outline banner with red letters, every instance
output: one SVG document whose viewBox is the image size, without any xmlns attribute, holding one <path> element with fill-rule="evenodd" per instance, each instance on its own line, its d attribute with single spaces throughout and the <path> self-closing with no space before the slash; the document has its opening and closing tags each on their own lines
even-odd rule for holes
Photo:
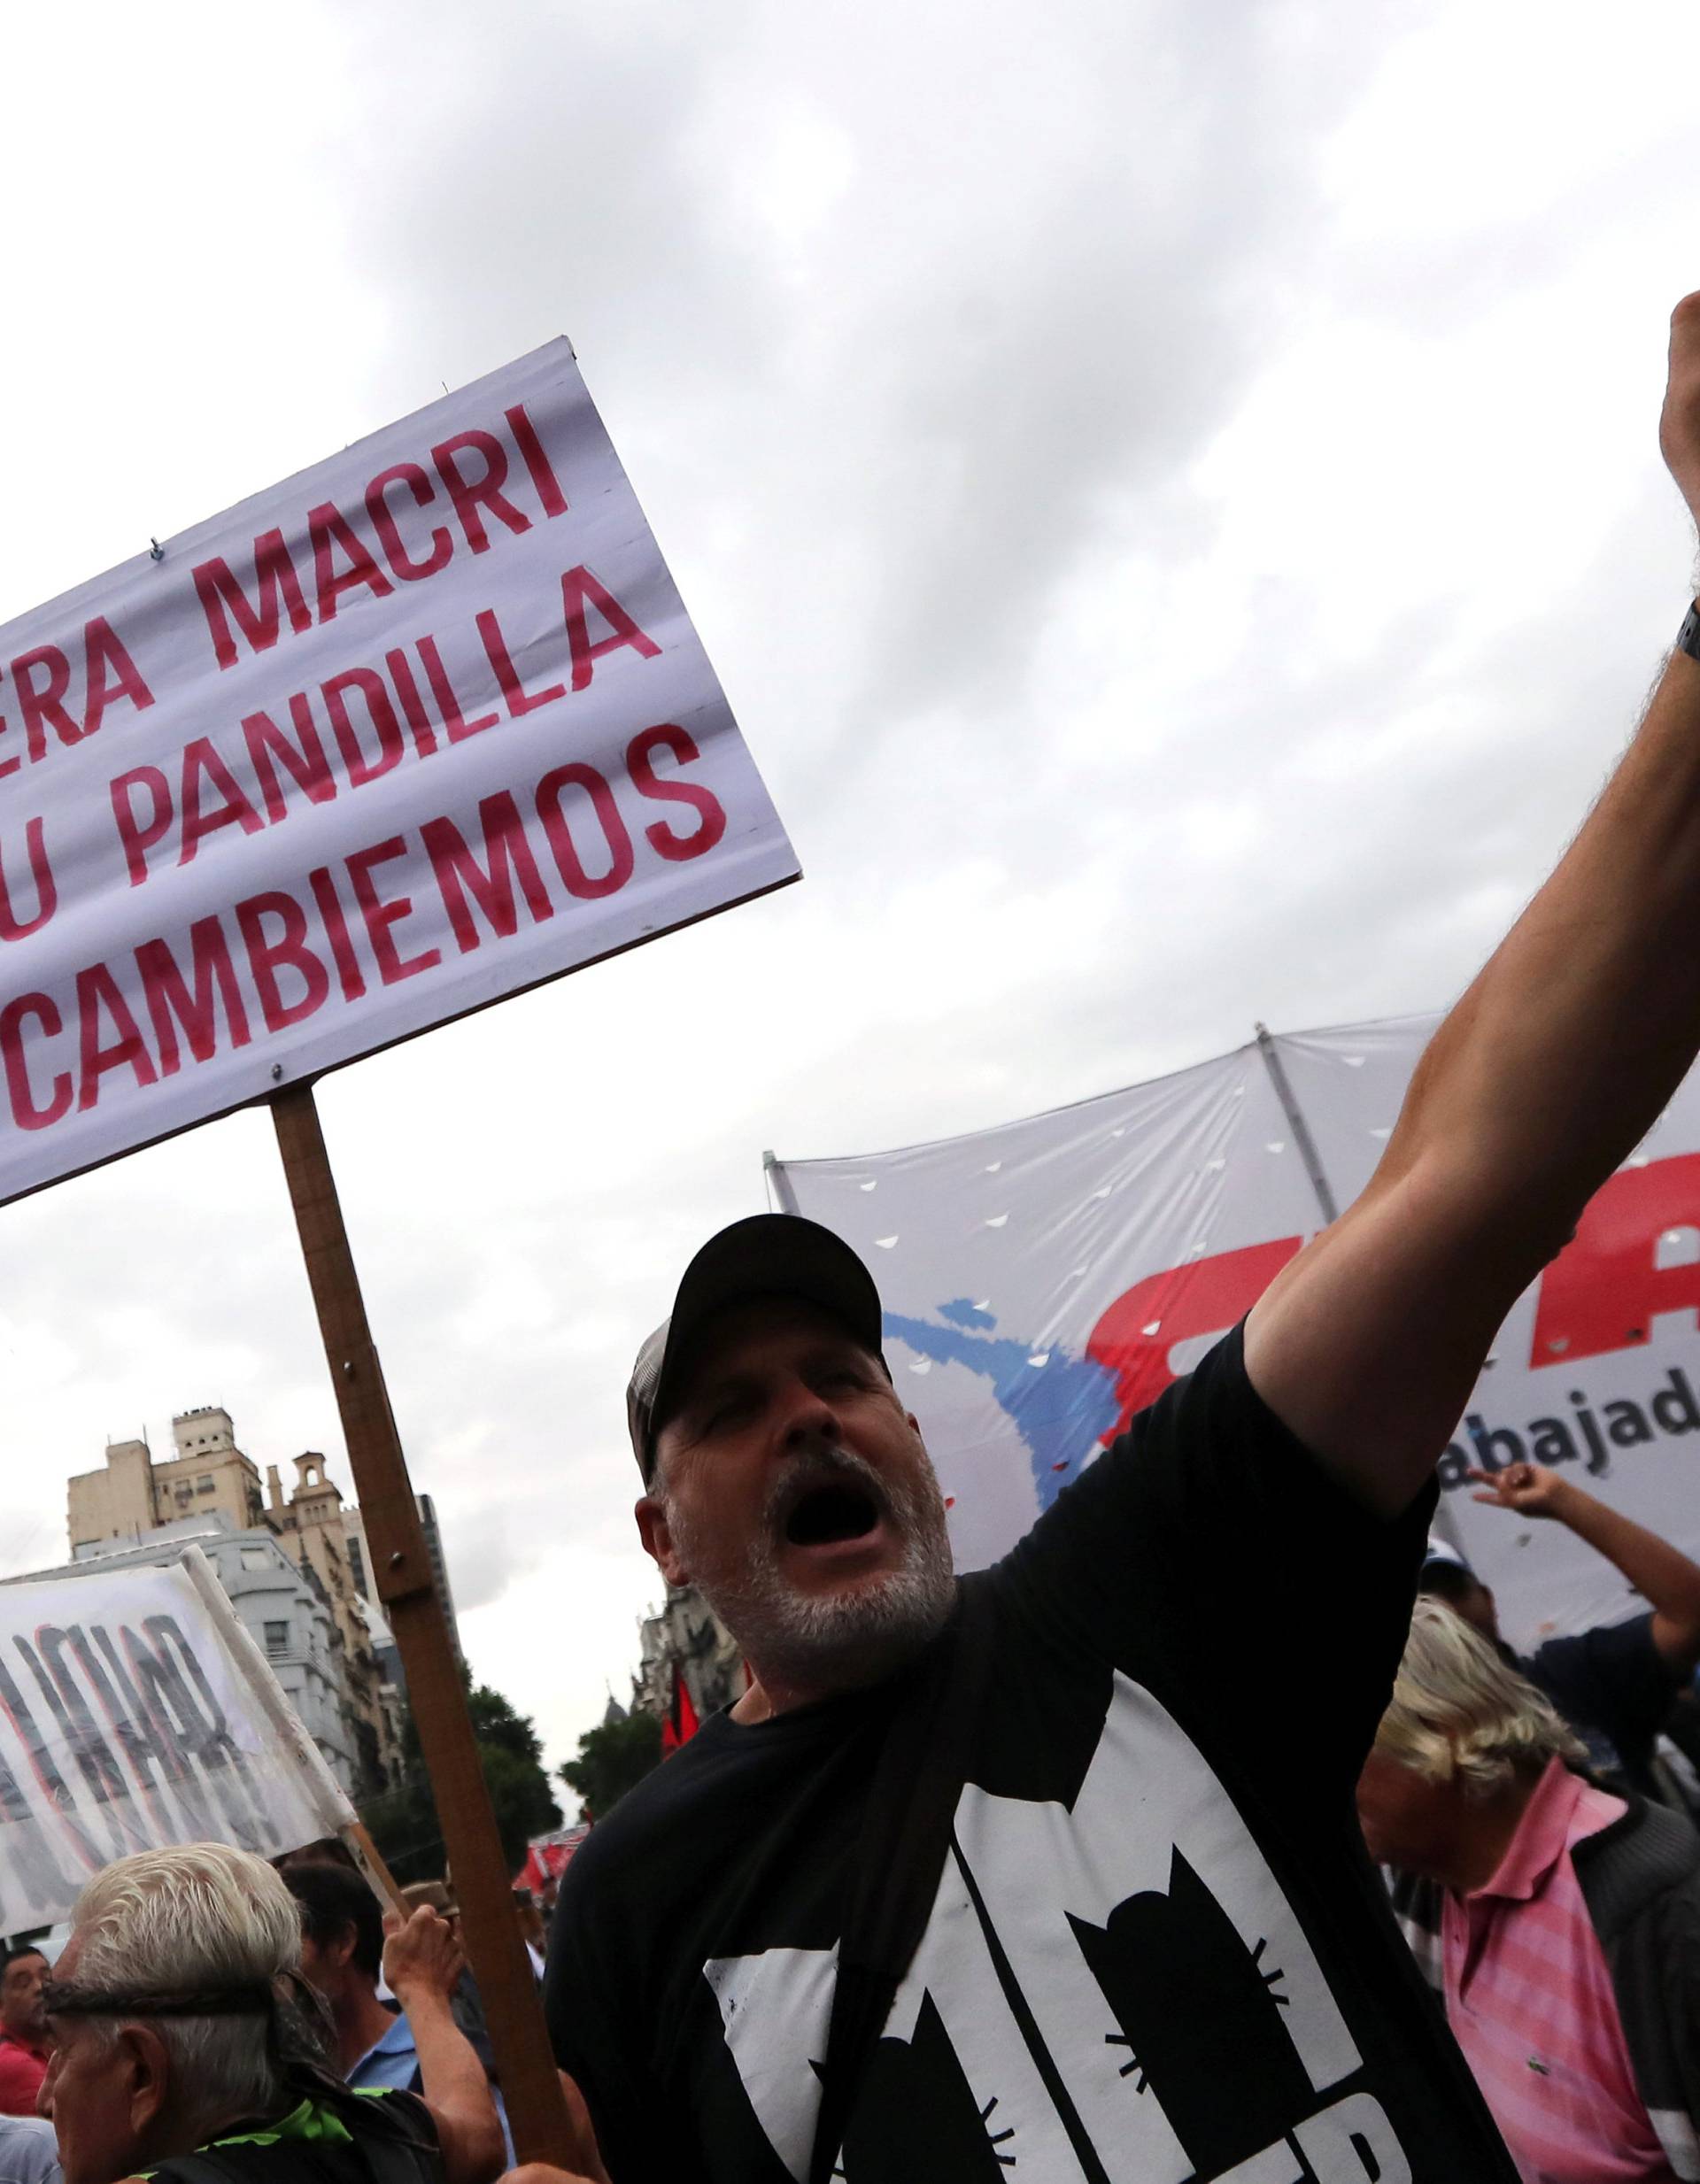
<svg viewBox="0 0 1700 2184">
<path fill-rule="evenodd" d="M 959 1565 L 977 1568 L 1001 1555 L 1104 1444 L 1232 1325 L 1323 1221 L 1316 1178 L 1342 1208 L 1364 1188 L 1395 1122 L 1410 1072 L 1438 1019 L 1423 1016 L 1281 1036 L 1162 1079 L 963 1138 L 862 1158 L 778 1162 L 771 1172 L 778 1201 L 831 1225 L 865 1256 L 882 1287 L 889 1362 L 927 1438 L 945 1485 Z M 1529 1457 L 1549 1465 L 1700 1557 L 1700 1072 L 1695 1073 L 1632 1157 L 1593 1199 L 1572 1242 L 1511 1310 L 1441 1464 L 1442 1525 L 1497 1593 L 1506 1633 L 1517 1642 L 1620 1617 L 1637 1604 L 1612 1568 L 1562 1528 L 1477 1504 L 1464 1473 Z"/>
<path fill-rule="evenodd" d="M 0 629 L 0 1202 L 798 876 L 796 860 L 565 341 L 558 341 Z"/>
</svg>

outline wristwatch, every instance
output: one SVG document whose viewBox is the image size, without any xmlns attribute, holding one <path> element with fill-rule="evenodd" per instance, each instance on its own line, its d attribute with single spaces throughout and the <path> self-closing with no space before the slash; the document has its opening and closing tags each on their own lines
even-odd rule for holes
<svg viewBox="0 0 1700 2184">
<path fill-rule="evenodd" d="M 1696 600 L 1690 607 L 1680 629 L 1676 642 L 1677 648 L 1700 662 L 1700 600 Z"/>
</svg>

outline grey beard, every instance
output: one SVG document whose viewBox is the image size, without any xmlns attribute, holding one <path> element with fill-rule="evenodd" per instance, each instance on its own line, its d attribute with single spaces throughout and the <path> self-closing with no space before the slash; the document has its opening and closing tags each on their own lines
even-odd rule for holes
<svg viewBox="0 0 1700 2184">
<path fill-rule="evenodd" d="M 922 1480 L 892 1484 L 861 1457 L 834 1446 L 805 1453 L 775 1484 L 758 1533 L 738 1570 L 699 1587 L 762 1678 L 823 1694 L 871 1685 L 900 1668 L 943 1628 L 954 1600 L 954 1580 L 943 1498 L 930 1468 Z M 903 1558 L 897 1569 L 838 1594 L 800 1594 L 788 1583 L 779 1564 L 783 1515 L 801 1478 L 823 1483 L 854 1480 L 891 1518 L 903 1543 Z M 689 1563 L 690 1541 L 678 1541 Z"/>
</svg>

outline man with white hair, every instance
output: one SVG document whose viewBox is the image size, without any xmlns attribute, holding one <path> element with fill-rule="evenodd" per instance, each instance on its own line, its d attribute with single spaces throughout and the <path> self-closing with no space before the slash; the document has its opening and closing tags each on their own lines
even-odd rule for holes
<svg viewBox="0 0 1700 2184">
<path fill-rule="evenodd" d="M 1572 1770 L 1585 1753 L 1549 1699 L 1503 1659 L 1488 1640 L 1439 1601 L 1419 1599 L 1393 1693 L 1357 1787 L 1360 1823 L 1372 1855 L 1428 1883 L 1428 1898 L 1406 1896 L 1420 1960 L 1443 1996 L 1449 2020 L 1523 2175 L 1535 2184 L 1597 2184 L 1600 2179 L 1695 2180 L 1700 2165 L 1700 1841 L 1686 1820 L 1637 1796 L 1618 1797 Z"/>
<path fill-rule="evenodd" d="M 302 2006 L 300 1910 L 281 1877 L 258 1856 L 210 1842 L 144 1851 L 110 1864 L 84 1887 L 45 2003 L 57 2044 L 41 2100 L 55 2127 L 66 2184 L 111 2184 L 141 2175 L 166 2184 L 488 2184 L 502 2166 L 502 2142 L 481 2064 L 451 2018 L 443 1974 L 459 1957 L 435 1913 L 419 1910 L 405 1925 L 391 1915 L 386 1970 L 415 2024 L 424 2094 L 354 2095 L 327 2066 L 323 2031 Z"/>
<path fill-rule="evenodd" d="M 758 1215 L 715 1237 L 684 1271 L 668 1320 L 640 1349 L 628 1396 L 643 1540 L 669 1584 L 696 1584 L 745 1650 L 751 1686 L 594 1826 L 562 1882 L 545 1986 L 557 2060 L 583 2087 L 613 2184 L 807 2184 L 1036 2179 L 1042 2184 L 1488 2184 L 1511 2173 L 1490 2118 L 1415 1979 L 1353 1821 L 1352 1792 L 1393 1683 L 1435 1493 L 1433 1474 L 1504 1316 L 1666 1104 L 1700 1046 L 1700 608 L 1687 615 L 1635 738 L 1563 860 L 1430 1042 L 1374 1175 L 1353 1205 L 1285 1266 L 1242 1323 L 1079 1473 L 1002 1563 L 954 1580 L 939 1480 L 884 1360 L 881 1304 L 869 1272 L 839 1239 L 794 1215 Z M 1700 294 L 1674 313 L 1662 444 L 1689 510 L 1700 515 Z M 661 1026 L 656 1066 L 690 1076 Z M 1176 1191 L 1202 1206 L 1209 1181 L 1190 1177 Z"/>
</svg>

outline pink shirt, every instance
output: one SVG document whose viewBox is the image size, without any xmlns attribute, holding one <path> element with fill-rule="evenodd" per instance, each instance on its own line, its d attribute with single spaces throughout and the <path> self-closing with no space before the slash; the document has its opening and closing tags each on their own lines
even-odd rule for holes
<svg viewBox="0 0 1700 2184">
<path fill-rule="evenodd" d="M 1555 1758 L 1549 1762 L 1497 1871 L 1485 1886 L 1464 1898 L 1446 1893 L 1442 1926 L 1444 1989 L 1449 2023 L 1526 2184 L 1619 2184 L 1619 2180 L 1675 2180 L 1636 2087 L 1606 1964 L 1572 1865 L 1572 1847 L 1624 1813 L 1625 1802 L 1588 1785 Z"/>
</svg>

